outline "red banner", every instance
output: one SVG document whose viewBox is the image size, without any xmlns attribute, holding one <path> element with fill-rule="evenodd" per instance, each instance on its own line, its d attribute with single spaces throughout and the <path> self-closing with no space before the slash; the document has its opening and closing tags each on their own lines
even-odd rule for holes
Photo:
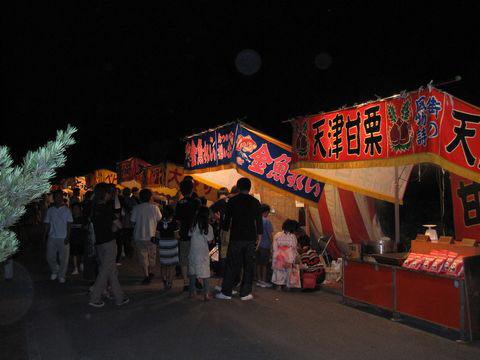
<svg viewBox="0 0 480 360">
<path fill-rule="evenodd" d="M 145 175 L 144 173 L 145 186 L 149 187 L 160 186 L 165 186 L 166 180 L 166 167 L 163 163 L 162 165 L 157 165 L 148 167 L 144 169 Z"/>
<path fill-rule="evenodd" d="M 450 174 L 454 221 L 456 239 L 460 240 L 464 238 L 470 238 L 475 239 L 480 243 L 480 184 L 453 174 Z"/>
<path fill-rule="evenodd" d="M 357 107 L 335 111 L 299 119 L 293 122 L 293 168 L 316 168 L 325 169 L 388 166 L 426 162 L 435 163 L 453 172 L 480 182 L 480 109 L 436 89 L 425 89 L 361 105 Z"/>
<path fill-rule="evenodd" d="M 117 164 L 118 180 L 119 183 L 130 181 L 134 180 L 141 184 L 143 183 L 143 170 L 147 167 L 152 165 L 140 159 L 132 157 Z"/>
</svg>

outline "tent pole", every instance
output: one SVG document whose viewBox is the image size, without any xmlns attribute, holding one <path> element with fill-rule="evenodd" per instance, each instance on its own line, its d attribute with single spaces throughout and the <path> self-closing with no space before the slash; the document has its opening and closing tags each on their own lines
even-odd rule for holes
<svg viewBox="0 0 480 360">
<path fill-rule="evenodd" d="M 395 188 L 395 247 L 398 251 L 398 247 L 400 242 L 400 214 L 399 207 L 400 203 L 399 198 L 399 179 L 398 168 L 399 167 L 395 166 L 395 180 L 394 184 Z"/>
</svg>

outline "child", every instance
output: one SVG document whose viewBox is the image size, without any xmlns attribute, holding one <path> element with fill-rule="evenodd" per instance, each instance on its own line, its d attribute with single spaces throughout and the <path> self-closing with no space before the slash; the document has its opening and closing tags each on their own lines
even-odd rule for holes
<svg viewBox="0 0 480 360">
<path fill-rule="evenodd" d="M 317 283 L 322 283 L 325 278 L 325 272 L 321 263 L 321 260 L 318 254 L 315 250 L 311 248 L 310 239 L 304 232 L 300 227 L 297 231 L 297 240 L 299 244 L 299 248 L 301 264 L 300 265 L 302 272 L 302 285 L 303 291 L 315 290 L 317 286 Z"/>
<path fill-rule="evenodd" d="M 163 279 L 165 290 L 169 290 L 172 288 L 172 284 L 175 273 L 175 266 L 179 263 L 178 250 L 178 242 L 176 238 L 176 233 L 179 229 L 177 222 L 173 220 L 174 210 L 170 205 L 165 205 L 163 208 L 163 219 L 158 223 L 157 227 L 156 242 L 159 247 L 159 254 L 161 269 L 161 275 Z"/>
<path fill-rule="evenodd" d="M 260 241 L 258 242 L 256 250 L 257 279 L 257 285 L 264 288 L 273 286 L 267 280 L 267 266 L 270 260 L 271 252 L 272 238 L 273 228 L 272 224 L 268 218 L 270 211 L 270 207 L 266 204 L 261 204 L 261 210 L 263 218 L 263 233 Z"/>
<path fill-rule="evenodd" d="M 273 251 L 273 260 L 272 267 L 273 271 L 272 278 L 272 283 L 276 284 L 280 288 L 285 285 L 287 289 L 294 288 L 301 288 L 299 268 L 296 262 L 298 257 L 297 244 L 297 239 L 294 233 L 299 225 L 296 221 L 287 219 L 282 226 L 282 231 L 276 234 L 274 238 L 272 247 Z"/>
<path fill-rule="evenodd" d="M 73 262 L 73 270 L 72 275 L 78 275 L 79 271 L 83 273 L 83 260 L 84 250 L 86 246 L 88 231 L 88 223 L 87 219 L 83 216 L 81 207 L 80 203 L 77 202 L 72 205 L 71 210 L 72 210 L 73 222 L 71 226 L 70 247 L 70 254 L 72 258 Z"/>
<path fill-rule="evenodd" d="M 208 284 L 208 280 L 210 276 L 210 261 L 208 244 L 214 240 L 213 228 L 209 223 L 209 209 L 206 207 L 201 207 L 198 211 L 189 234 L 191 238 L 189 258 L 189 293 L 191 298 L 195 296 L 196 291 L 195 284 L 197 278 L 203 279 L 203 283 L 204 301 L 210 300 Z"/>
</svg>

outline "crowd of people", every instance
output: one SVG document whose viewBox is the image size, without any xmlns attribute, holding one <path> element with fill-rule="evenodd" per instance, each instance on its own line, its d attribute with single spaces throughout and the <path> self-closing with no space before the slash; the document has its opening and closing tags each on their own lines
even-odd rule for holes
<svg viewBox="0 0 480 360">
<path fill-rule="evenodd" d="M 193 178 L 187 176 L 180 184 L 181 197 L 175 204 L 157 203 L 150 189 L 124 188 L 122 192 L 112 184 L 101 183 L 96 185 L 93 191 L 85 193 L 82 200 L 77 189 L 68 200 L 60 189 L 53 192 L 53 202 L 44 215 L 46 247 L 46 258 L 51 271 L 50 279 L 65 283 L 70 260 L 73 265 L 72 276 L 82 274 L 84 278 L 92 281 L 89 291 L 91 306 L 100 307 L 105 306 L 104 297 L 113 299 L 116 305 L 121 306 L 129 302 L 118 280 L 118 268 L 125 257 L 136 258 L 143 275 L 141 284 L 148 286 L 155 276 L 154 271 L 158 261 L 160 265 L 160 275 L 165 291 L 172 289 L 174 279 L 179 275 L 183 280 L 183 289 L 192 298 L 196 298 L 199 291 L 203 300 L 211 300 L 214 288 L 209 280 L 213 273 L 223 279 L 220 286 L 215 287 L 217 299 L 228 300 L 238 292 L 240 299 L 245 301 L 253 299 L 253 284 L 265 288 L 276 287 L 280 289 L 315 289 L 324 274 L 319 255 L 310 246 L 310 240 L 297 221 L 288 219 L 283 223 L 282 230 L 275 234 L 269 216 L 271 209 L 267 204 L 262 204 L 250 194 L 251 184 L 249 178 L 241 178 L 229 192 L 225 187 L 218 191 L 218 200 L 207 208 L 207 202 L 195 194 Z M 211 254 L 216 251 L 218 255 L 217 261 L 212 262 Z"/>
</svg>

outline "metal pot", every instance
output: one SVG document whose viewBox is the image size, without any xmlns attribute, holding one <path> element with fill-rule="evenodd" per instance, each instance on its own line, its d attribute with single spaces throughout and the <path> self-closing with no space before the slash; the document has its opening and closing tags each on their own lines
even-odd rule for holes
<svg viewBox="0 0 480 360">
<path fill-rule="evenodd" d="M 391 253 L 395 251 L 395 249 L 394 242 L 388 237 L 382 237 L 380 240 L 376 241 L 372 241 L 368 242 L 368 246 L 372 252 L 372 253 L 379 254 Z"/>
</svg>

